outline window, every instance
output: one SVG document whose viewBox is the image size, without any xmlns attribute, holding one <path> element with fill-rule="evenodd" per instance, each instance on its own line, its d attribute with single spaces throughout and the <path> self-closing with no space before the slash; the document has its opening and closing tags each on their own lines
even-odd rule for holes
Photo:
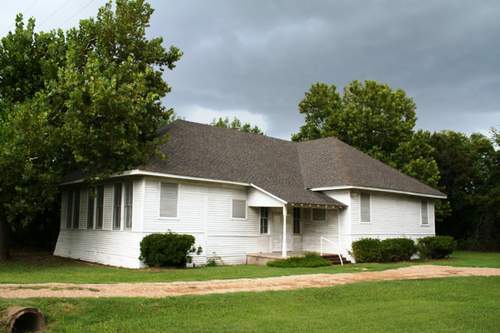
<svg viewBox="0 0 500 333">
<path fill-rule="evenodd" d="M 113 228 L 116 229 L 120 229 L 121 227 L 121 217 L 122 195 L 122 185 L 121 183 L 118 183 L 114 184 L 114 194 L 113 215 Z"/>
<path fill-rule="evenodd" d="M 296 207 L 294 208 L 293 209 L 293 233 L 295 234 L 299 234 L 301 233 L 300 216 L 301 211 L 300 208 Z"/>
<path fill-rule="evenodd" d="M 324 209 L 316 209 L 316 208 L 312 210 L 312 217 L 314 221 L 325 221 L 326 219 L 326 210 Z"/>
<path fill-rule="evenodd" d="M 429 224 L 428 213 L 428 203 L 426 200 L 422 200 L 421 203 L 421 224 L 423 225 L 427 225 Z"/>
<path fill-rule="evenodd" d="M 103 225 L 103 214 L 104 194 L 104 186 L 98 186 L 97 188 L 96 203 L 96 229 L 102 229 Z"/>
<path fill-rule="evenodd" d="M 89 188 L 88 192 L 87 211 L 88 212 L 87 217 L 87 229 L 93 229 L 94 227 L 94 213 L 95 195 L 94 190 L 93 188 Z"/>
<path fill-rule="evenodd" d="M 232 217 L 234 218 L 241 219 L 245 219 L 246 217 L 246 200 L 234 199 L 232 201 Z"/>
<path fill-rule="evenodd" d="M 260 211 L 260 233 L 263 234 L 267 234 L 268 232 L 268 208 L 266 207 L 262 207 Z"/>
<path fill-rule="evenodd" d="M 361 222 L 364 223 L 369 223 L 370 221 L 370 194 L 366 193 L 361 193 L 360 198 Z"/>
<path fill-rule="evenodd" d="M 129 229 L 132 228 L 132 216 L 133 194 L 133 184 L 132 182 L 128 182 L 126 183 L 125 184 L 125 191 L 124 208 L 125 228 Z"/>
<path fill-rule="evenodd" d="M 73 229 L 78 229 L 79 227 L 79 222 L 80 202 L 80 192 L 81 191 L 78 190 L 74 191 L 73 208 L 74 208 L 73 213 L 73 218 L 72 225 Z"/>
<path fill-rule="evenodd" d="M 72 227 L 73 206 L 73 191 L 67 191 L 67 198 L 66 217 L 66 228 L 69 229 Z"/>
<path fill-rule="evenodd" d="M 160 217 L 177 217 L 178 211 L 177 213 L 178 199 L 178 184 L 172 183 L 161 183 L 160 204 Z"/>
</svg>

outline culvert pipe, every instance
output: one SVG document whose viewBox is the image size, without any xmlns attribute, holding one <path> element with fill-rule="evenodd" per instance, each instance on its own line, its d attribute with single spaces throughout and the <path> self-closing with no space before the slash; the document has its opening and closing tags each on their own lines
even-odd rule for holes
<svg viewBox="0 0 500 333">
<path fill-rule="evenodd" d="M 17 306 L 13 306 L 6 309 L 0 315 L 0 322 L 3 324 L 5 333 L 13 333 L 36 332 L 42 330 L 45 326 L 45 320 L 44 316 L 40 310 L 36 308 L 28 307 Z"/>
</svg>

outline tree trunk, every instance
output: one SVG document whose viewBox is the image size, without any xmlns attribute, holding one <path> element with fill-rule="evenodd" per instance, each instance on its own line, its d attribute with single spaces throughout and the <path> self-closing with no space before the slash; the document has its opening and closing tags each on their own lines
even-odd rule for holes
<svg viewBox="0 0 500 333">
<path fill-rule="evenodd" d="M 8 223 L 5 219 L 0 216 L 0 261 L 3 261 L 9 259 L 9 239 L 10 227 Z"/>
</svg>

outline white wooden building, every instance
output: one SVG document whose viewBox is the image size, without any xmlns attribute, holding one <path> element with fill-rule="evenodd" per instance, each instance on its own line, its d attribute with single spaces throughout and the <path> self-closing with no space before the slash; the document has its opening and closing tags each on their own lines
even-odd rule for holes
<svg viewBox="0 0 500 333">
<path fill-rule="evenodd" d="M 419 182 L 333 138 L 298 143 L 178 120 L 163 130 L 169 133 L 169 139 L 161 150 L 168 156 L 167 160 L 154 159 L 147 165 L 111 177 L 96 187 L 90 188 L 76 172 L 63 185 L 61 208 L 61 228 L 54 255 L 111 265 L 134 268 L 141 267 L 139 245 L 143 237 L 149 234 L 169 231 L 193 235 L 204 251 L 193 259 L 196 264 L 203 264 L 210 258 L 215 258 L 225 264 L 242 264 L 247 262 L 247 255 L 277 253 L 285 257 L 291 252 L 312 251 L 341 254 L 349 258 L 352 242 L 363 237 L 387 238 L 398 237 L 418 238 L 435 234 L 434 215 L 434 200 L 446 197 L 442 193 Z"/>
</svg>

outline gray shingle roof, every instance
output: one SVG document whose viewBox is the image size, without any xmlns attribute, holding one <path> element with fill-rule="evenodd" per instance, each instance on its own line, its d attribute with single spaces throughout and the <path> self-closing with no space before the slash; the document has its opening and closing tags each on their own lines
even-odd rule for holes
<svg viewBox="0 0 500 333">
<path fill-rule="evenodd" d="M 426 195 L 444 196 L 445 194 L 379 161 L 343 142 L 333 137 L 319 139 L 299 143 L 298 146 L 299 157 L 304 181 L 308 188 L 315 188 L 341 186 L 370 187 L 391 190 L 409 192 Z"/>
<path fill-rule="evenodd" d="M 248 183 L 252 183 L 290 203 L 327 204 L 334 205 L 340 203 L 321 193 L 307 190 L 311 188 L 337 186 L 360 186 L 419 193 L 425 195 L 443 195 L 442 193 L 376 160 L 335 138 L 328 138 L 298 143 L 282 140 L 260 135 L 245 133 L 230 129 L 223 129 L 182 120 L 178 120 L 160 130 L 160 134 L 167 133 L 170 138 L 159 149 L 168 156 L 166 160 L 155 158 L 139 168 L 141 170 L 178 175 Z"/>
</svg>

